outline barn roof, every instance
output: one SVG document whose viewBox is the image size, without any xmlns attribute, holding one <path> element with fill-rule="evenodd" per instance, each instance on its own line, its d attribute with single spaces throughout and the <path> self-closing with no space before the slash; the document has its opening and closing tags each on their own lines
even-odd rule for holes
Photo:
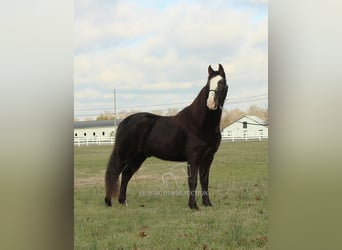
<svg viewBox="0 0 342 250">
<path fill-rule="evenodd" d="M 82 128 L 86 128 L 103 127 L 114 127 L 114 120 L 92 120 L 90 121 L 80 121 L 74 122 L 74 128 L 78 128 L 78 129 Z M 117 125 L 123 120 L 121 119 L 117 119 Z"/>
<path fill-rule="evenodd" d="M 253 125 L 257 125 L 268 126 L 267 122 L 266 122 L 260 118 L 256 116 L 247 116 L 245 115 L 241 117 L 227 126 L 224 128 L 226 128 L 234 124 L 235 123 L 243 123 L 240 120 L 244 119 L 242 118 L 247 118 L 253 122 L 250 122 L 255 124 Z"/>
<path fill-rule="evenodd" d="M 239 119 L 239 120 L 243 118 L 244 117 L 248 118 L 258 124 L 263 125 L 267 125 L 265 121 L 260 118 L 256 116 L 244 116 Z"/>
</svg>

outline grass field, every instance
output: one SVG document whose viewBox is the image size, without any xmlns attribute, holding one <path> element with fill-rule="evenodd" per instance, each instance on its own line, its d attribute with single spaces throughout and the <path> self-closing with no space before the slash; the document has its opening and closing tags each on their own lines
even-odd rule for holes
<svg viewBox="0 0 342 250">
<path fill-rule="evenodd" d="M 150 158 L 146 160 L 141 168 L 132 179 L 129 184 L 127 193 L 128 207 L 121 206 L 115 199 L 112 208 L 106 207 L 104 203 L 104 173 L 112 148 L 111 146 L 80 147 L 74 147 L 74 249 L 81 249 L 252 249 L 267 249 L 267 241 L 268 194 L 267 190 L 268 172 L 268 142 L 223 142 L 215 156 L 211 169 L 210 176 L 209 190 L 213 207 L 208 208 L 201 205 L 201 199 L 198 195 L 197 200 L 200 210 L 196 211 L 190 210 L 187 204 L 188 200 L 188 191 L 186 171 L 186 164 L 162 161 L 155 158 Z M 200 187 L 198 182 L 198 192 Z"/>
</svg>

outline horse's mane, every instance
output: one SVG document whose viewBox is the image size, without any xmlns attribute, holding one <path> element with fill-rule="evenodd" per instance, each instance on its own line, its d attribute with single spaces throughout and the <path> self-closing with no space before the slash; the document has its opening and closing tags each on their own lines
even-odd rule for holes
<svg viewBox="0 0 342 250">
<path fill-rule="evenodd" d="M 209 88 L 207 83 L 201 90 L 197 96 L 191 104 L 182 110 L 176 115 L 176 119 L 181 120 L 190 120 L 191 123 L 199 128 L 207 127 L 210 126 L 219 127 L 220 120 L 221 116 L 221 108 L 214 111 L 209 111 L 206 105 L 206 101 L 208 97 Z"/>
</svg>

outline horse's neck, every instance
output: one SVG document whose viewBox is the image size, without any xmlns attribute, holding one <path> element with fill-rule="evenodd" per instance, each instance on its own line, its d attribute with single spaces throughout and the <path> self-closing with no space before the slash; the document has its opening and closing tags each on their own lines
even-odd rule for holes
<svg viewBox="0 0 342 250">
<path fill-rule="evenodd" d="M 207 106 L 206 105 L 207 96 L 208 96 L 206 89 L 204 87 L 195 99 L 192 104 L 179 113 L 181 114 L 179 115 L 185 115 L 187 118 L 192 120 L 193 125 L 196 125 L 198 128 L 202 128 L 215 129 L 215 130 L 219 129 L 220 122 L 221 116 L 221 110 L 212 111 L 208 110 Z"/>
<path fill-rule="evenodd" d="M 211 129 L 215 129 L 215 130 L 219 129 L 221 117 L 221 111 L 219 110 L 211 111 L 205 106 L 204 105 L 205 112 L 201 118 L 200 116 L 199 122 L 199 126 L 205 128 Z M 194 118 L 196 119 L 196 115 Z"/>
</svg>

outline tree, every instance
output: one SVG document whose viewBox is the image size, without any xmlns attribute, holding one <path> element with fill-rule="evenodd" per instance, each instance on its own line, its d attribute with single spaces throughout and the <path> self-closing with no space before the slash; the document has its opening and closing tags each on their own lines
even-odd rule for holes
<svg viewBox="0 0 342 250">
<path fill-rule="evenodd" d="M 178 113 L 178 109 L 174 108 L 169 108 L 167 112 L 167 115 L 170 116 L 176 115 Z"/>
<path fill-rule="evenodd" d="M 256 116 L 262 119 L 267 123 L 268 123 L 268 109 L 264 109 L 259 107 L 255 105 L 251 105 L 246 111 L 243 111 L 237 108 L 227 111 L 228 110 L 223 110 L 220 127 L 222 131 L 222 129 L 223 129 L 232 123 L 236 121 L 245 115 L 251 115 Z"/>
<path fill-rule="evenodd" d="M 232 123 L 231 118 L 229 115 L 229 112 L 227 110 L 223 110 L 221 120 L 220 126 L 220 130 L 222 130 L 230 124 Z"/>
<path fill-rule="evenodd" d="M 241 109 L 236 108 L 234 109 L 229 111 L 228 113 L 231 123 L 234 122 L 240 118 L 245 115 L 245 112 L 240 110 Z"/>
<path fill-rule="evenodd" d="M 266 123 L 267 125 L 268 123 L 268 108 L 264 110 L 264 120 Z"/>
<path fill-rule="evenodd" d="M 262 108 L 255 105 L 253 105 L 249 107 L 246 112 L 246 115 L 251 115 L 256 116 L 264 120 L 266 120 L 265 114 L 265 110 Z"/>
<path fill-rule="evenodd" d="M 115 117 L 113 113 L 108 111 L 104 111 L 104 112 L 100 114 L 100 115 L 96 117 L 96 120 L 114 120 Z"/>
<path fill-rule="evenodd" d="M 163 111 L 161 110 L 152 110 L 151 113 L 158 115 L 163 115 Z"/>
</svg>

